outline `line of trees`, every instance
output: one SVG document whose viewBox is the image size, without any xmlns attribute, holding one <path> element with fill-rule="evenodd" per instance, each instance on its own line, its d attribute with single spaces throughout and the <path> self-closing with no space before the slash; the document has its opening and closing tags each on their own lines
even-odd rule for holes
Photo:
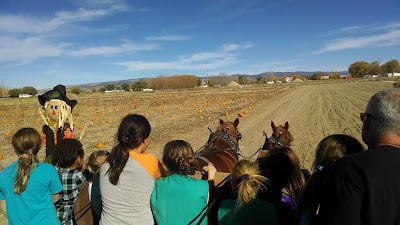
<svg viewBox="0 0 400 225">
<path fill-rule="evenodd" d="M 370 63 L 369 63 L 365 61 L 359 61 L 355 62 L 350 65 L 348 70 L 350 74 L 354 77 L 359 78 L 364 76 L 365 75 L 378 75 L 392 73 L 396 73 L 400 72 L 400 64 L 398 60 L 393 59 L 381 65 L 379 61 L 374 61 Z"/>
<path fill-rule="evenodd" d="M 188 88 L 192 88 L 197 87 L 201 85 L 201 80 L 198 76 L 192 75 L 177 75 L 179 76 L 175 76 L 167 77 L 161 76 L 154 78 L 153 77 L 150 81 L 150 85 L 152 89 L 169 89 Z"/>
<path fill-rule="evenodd" d="M 19 97 L 20 94 L 28 94 L 33 96 L 34 95 L 38 94 L 38 92 L 34 87 L 30 86 L 26 86 L 22 88 L 16 88 L 8 90 L 8 95 L 11 97 L 16 98 L 14 97 Z M 2 88 L 5 89 L 5 87 Z"/>
</svg>

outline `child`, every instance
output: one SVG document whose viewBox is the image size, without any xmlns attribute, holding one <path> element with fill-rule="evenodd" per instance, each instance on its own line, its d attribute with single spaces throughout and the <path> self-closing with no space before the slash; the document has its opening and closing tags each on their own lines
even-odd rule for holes
<svg viewBox="0 0 400 225">
<path fill-rule="evenodd" d="M 347 155 L 353 154 L 364 151 L 364 148 L 358 140 L 350 136 L 343 134 L 333 134 L 335 135 L 330 135 L 321 140 L 316 149 L 315 159 L 313 165 L 313 174 L 307 183 L 300 197 L 296 215 L 296 224 L 307 225 L 316 223 L 315 219 L 316 219 L 323 196 L 327 194 L 326 190 L 329 177 L 329 171 L 334 163 L 341 158 Z"/>
<path fill-rule="evenodd" d="M 175 224 L 187 224 L 202 211 L 203 208 L 207 205 L 209 193 L 209 185 L 207 181 L 189 177 L 194 174 L 197 167 L 197 162 L 194 156 L 193 150 L 190 144 L 182 140 L 177 140 L 169 142 L 165 146 L 163 156 L 163 162 L 166 166 L 168 170 L 168 176 L 157 180 L 150 201 L 156 224 L 160 225 Z M 216 169 L 213 165 L 209 165 L 202 168 L 208 175 L 208 180 L 214 180 Z M 207 219 L 204 219 L 201 224 L 207 224 Z M 198 219 L 192 224 L 197 224 Z"/>
<path fill-rule="evenodd" d="M 55 205 L 57 210 L 57 214 L 62 224 L 70 225 L 74 225 L 74 219 L 73 210 L 74 202 L 83 184 L 86 180 L 84 176 L 80 171 L 84 161 L 84 151 L 81 142 L 76 139 L 61 139 L 57 144 L 55 153 L 59 169 L 58 173 L 63 187 L 61 198 Z"/>
<path fill-rule="evenodd" d="M 42 224 L 59 225 L 60 223 L 57 217 L 56 210 L 53 203 L 59 199 L 59 194 L 62 190 L 62 186 L 57 174 L 56 169 L 52 165 L 39 162 L 37 154 L 41 146 L 41 139 L 39 134 L 34 128 L 22 128 L 13 136 L 12 141 L 16 155 L 20 158 L 0 172 L 0 198 L 1 208 L 8 218 L 9 224 Z"/>
<path fill-rule="evenodd" d="M 299 159 L 291 148 L 284 146 L 278 146 L 280 147 L 275 147 L 267 153 L 264 157 L 259 159 L 259 165 L 263 175 L 269 179 L 269 183 L 268 190 L 263 190 L 259 196 L 263 200 L 271 202 L 275 204 L 277 211 L 278 219 L 280 224 L 293 224 L 299 196 L 305 185 L 305 179 L 301 169 Z"/>
<path fill-rule="evenodd" d="M 74 206 L 74 215 L 77 225 L 93 224 L 94 225 L 99 224 L 100 217 L 101 213 L 101 199 L 99 181 L 98 173 L 102 164 L 106 161 L 107 157 L 110 153 L 104 150 L 99 150 L 92 153 L 89 158 L 87 165 L 88 170 L 92 178 L 85 183 L 79 193 Z"/>
<path fill-rule="evenodd" d="M 134 114 L 129 114 L 122 119 L 117 132 L 117 144 L 112 150 L 105 163 L 101 166 L 99 174 L 101 191 L 102 207 L 100 223 L 104 225 L 121 224 L 142 224 L 140 225 L 154 224 L 154 221 L 150 206 L 150 198 L 154 185 L 154 180 L 159 178 L 163 175 L 164 170 L 158 159 L 152 154 L 146 153 L 148 147 L 150 142 L 149 138 L 151 129 L 150 124 L 146 118 L 140 115 Z"/>
<path fill-rule="evenodd" d="M 218 213 L 219 225 L 226 225 L 265 224 L 278 224 L 277 219 L 276 212 L 273 204 L 268 202 L 259 200 L 256 196 L 258 192 L 263 186 L 267 179 L 264 176 L 260 175 L 260 171 L 256 163 L 245 160 L 240 160 L 234 167 L 231 174 L 232 177 L 231 182 L 234 194 L 237 196 L 235 200 L 230 199 L 222 201 Z"/>
</svg>

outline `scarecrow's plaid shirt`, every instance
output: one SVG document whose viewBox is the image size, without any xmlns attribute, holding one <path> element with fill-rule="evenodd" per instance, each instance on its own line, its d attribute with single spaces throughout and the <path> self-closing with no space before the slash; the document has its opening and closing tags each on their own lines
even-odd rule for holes
<svg viewBox="0 0 400 225">
<path fill-rule="evenodd" d="M 59 173 L 59 177 L 63 186 L 63 191 L 62 191 L 60 200 L 55 203 L 56 208 L 58 217 L 62 225 L 74 225 L 73 210 L 74 202 L 83 184 L 86 180 L 84 176 L 80 171 L 67 168 L 59 168 L 58 173 Z"/>
</svg>

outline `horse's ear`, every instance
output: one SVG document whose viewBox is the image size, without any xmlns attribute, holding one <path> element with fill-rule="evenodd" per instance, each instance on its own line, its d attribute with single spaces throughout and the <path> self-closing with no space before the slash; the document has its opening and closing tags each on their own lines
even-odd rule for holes
<svg viewBox="0 0 400 225">
<path fill-rule="evenodd" d="M 284 127 L 287 131 L 289 129 L 289 125 L 288 121 L 287 121 L 284 126 Z"/>
<path fill-rule="evenodd" d="M 271 119 L 271 126 L 274 131 L 276 128 L 276 127 L 273 121 Z"/>
<path fill-rule="evenodd" d="M 239 123 L 239 118 L 238 118 L 236 119 L 235 119 L 234 123 L 233 123 L 235 128 L 237 128 L 237 127 Z"/>
<path fill-rule="evenodd" d="M 220 119 L 219 120 L 221 125 L 225 123 L 224 120 Z"/>
</svg>

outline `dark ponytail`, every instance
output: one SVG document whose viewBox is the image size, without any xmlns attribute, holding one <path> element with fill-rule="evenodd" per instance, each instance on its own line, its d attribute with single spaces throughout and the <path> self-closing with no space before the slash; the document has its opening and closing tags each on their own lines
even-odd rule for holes
<svg viewBox="0 0 400 225">
<path fill-rule="evenodd" d="M 129 114 L 123 118 L 118 129 L 117 136 L 117 140 L 118 142 L 116 146 L 114 146 L 108 158 L 108 161 L 110 165 L 109 174 L 109 180 L 113 185 L 117 184 L 120 176 L 128 160 L 129 156 L 129 151 L 133 149 L 138 148 L 145 139 L 149 137 L 151 130 L 150 124 L 146 118 L 140 115 L 136 114 Z"/>
</svg>

